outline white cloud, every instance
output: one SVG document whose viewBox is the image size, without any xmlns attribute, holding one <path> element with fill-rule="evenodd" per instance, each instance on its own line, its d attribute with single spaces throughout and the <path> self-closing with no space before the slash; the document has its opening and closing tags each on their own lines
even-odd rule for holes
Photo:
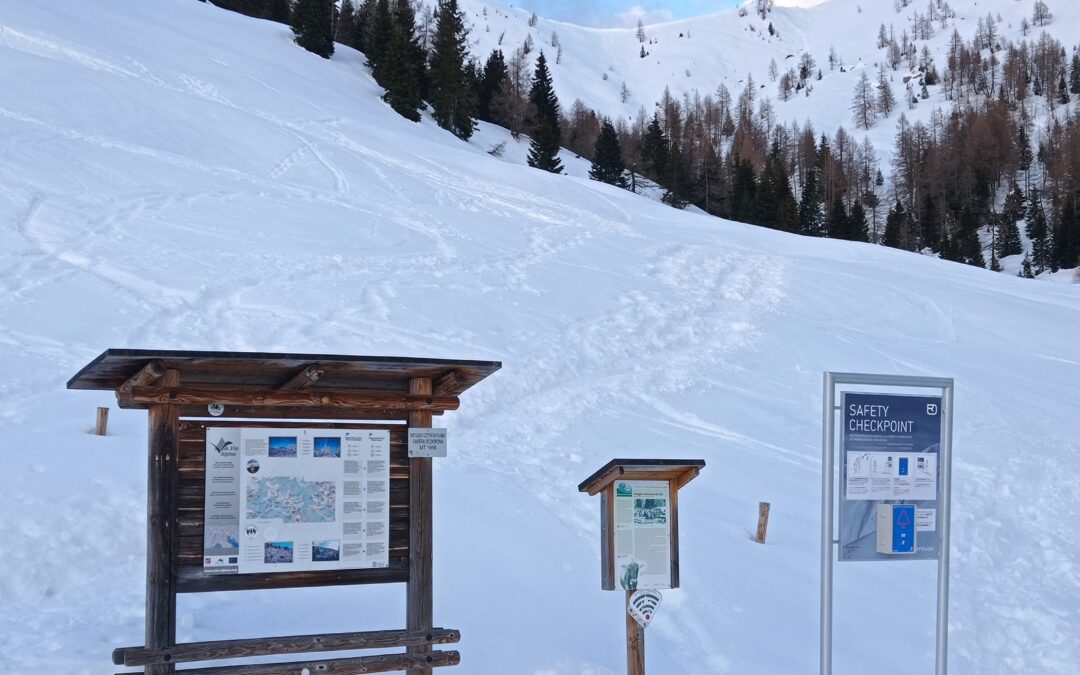
<svg viewBox="0 0 1080 675">
<path fill-rule="evenodd" d="M 635 5 L 625 11 L 616 13 L 615 18 L 616 25 L 627 27 L 633 27 L 637 25 L 640 19 L 645 25 L 670 21 L 673 17 L 671 11 L 666 9 L 646 9 L 640 5 Z"/>
</svg>

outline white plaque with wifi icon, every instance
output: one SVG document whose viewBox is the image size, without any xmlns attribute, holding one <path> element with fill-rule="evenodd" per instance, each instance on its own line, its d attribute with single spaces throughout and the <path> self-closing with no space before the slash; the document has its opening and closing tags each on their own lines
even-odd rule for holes
<svg viewBox="0 0 1080 675">
<path fill-rule="evenodd" d="M 630 597 L 628 604 L 628 612 L 637 622 L 643 628 L 647 627 L 655 613 L 656 609 L 662 601 L 662 594 L 657 590 L 650 589 L 635 591 Z"/>
</svg>

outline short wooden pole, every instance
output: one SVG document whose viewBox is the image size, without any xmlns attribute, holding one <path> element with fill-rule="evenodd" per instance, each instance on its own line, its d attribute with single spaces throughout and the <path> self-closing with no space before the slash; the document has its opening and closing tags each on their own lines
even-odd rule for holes
<svg viewBox="0 0 1080 675">
<path fill-rule="evenodd" d="M 645 655 L 644 630 L 629 612 L 629 604 L 633 591 L 627 590 L 626 595 L 626 618 L 627 656 L 627 669 L 628 675 L 645 675 Z"/>
<path fill-rule="evenodd" d="M 770 502 L 759 502 L 759 513 L 756 536 L 756 541 L 759 543 L 765 543 L 766 539 L 770 508 Z"/>
<path fill-rule="evenodd" d="M 107 427 L 109 408 L 107 407 L 98 407 L 96 416 L 95 435 L 104 436 L 107 434 Z"/>
</svg>

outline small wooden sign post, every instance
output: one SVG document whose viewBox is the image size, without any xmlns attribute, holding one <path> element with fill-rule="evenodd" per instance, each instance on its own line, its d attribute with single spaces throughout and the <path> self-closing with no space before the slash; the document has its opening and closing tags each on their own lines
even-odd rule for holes
<svg viewBox="0 0 1080 675">
<path fill-rule="evenodd" d="M 411 675 L 430 675 L 432 668 L 459 664 L 458 651 L 433 650 L 433 646 L 459 642 L 460 631 L 434 626 L 432 579 L 432 458 L 408 456 L 408 428 L 431 428 L 433 415 L 458 409 L 460 394 L 501 367 L 497 362 L 384 357 L 111 349 L 98 356 L 68 382 L 68 389 L 114 390 L 120 408 L 148 410 L 149 434 L 145 642 L 140 646 L 115 649 L 114 664 L 143 667 L 145 675 L 184 673 L 195 675 L 293 675 L 310 672 L 328 675 L 406 671 Z M 406 626 L 397 629 L 273 637 L 260 637 L 177 644 L 176 594 L 374 583 L 406 583 Z M 176 664 L 235 658 L 402 647 L 403 652 L 313 660 L 176 669 Z M 301 511 L 281 510 L 280 494 L 300 482 Z M 329 528 L 334 534 L 303 537 L 293 523 Z M 287 473 L 301 466 L 314 467 L 320 478 Z"/>
<path fill-rule="evenodd" d="M 614 459 L 579 485 L 579 491 L 601 496 L 601 575 L 603 590 L 616 590 L 616 580 L 626 594 L 627 675 L 645 675 L 644 630 L 659 599 L 659 594 L 647 592 L 679 587 L 678 514 L 678 490 L 696 477 L 705 465 L 704 460 Z"/>
</svg>

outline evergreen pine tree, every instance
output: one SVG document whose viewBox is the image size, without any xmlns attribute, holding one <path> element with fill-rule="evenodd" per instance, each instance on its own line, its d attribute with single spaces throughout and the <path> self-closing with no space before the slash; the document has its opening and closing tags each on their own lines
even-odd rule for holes
<svg viewBox="0 0 1080 675">
<path fill-rule="evenodd" d="M 854 204 L 848 217 L 848 238 L 853 241 L 868 242 L 869 238 L 868 224 L 864 207 L 860 201 L 856 201 Z"/>
<path fill-rule="evenodd" d="M 641 143 L 641 155 L 644 171 L 652 178 L 659 179 L 668 162 L 668 143 L 657 115 L 655 115 L 647 128 Z"/>
<path fill-rule="evenodd" d="M 1017 223 L 1024 215 L 1023 201 L 1024 199 L 1023 192 L 1015 181 L 1006 198 L 1001 215 L 997 234 L 995 238 L 996 249 L 995 253 L 998 258 L 1002 258 L 1013 255 L 1017 255 L 1023 252 L 1022 244 Z"/>
<path fill-rule="evenodd" d="M 817 172 L 816 168 L 810 168 L 807 172 L 799 205 L 799 214 L 800 230 L 803 235 L 818 237 L 824 236 L 822 205 L 822 200 L 817 183 Z"/>
<path fill-rule="evenodd" d="M 850 235 L 848 215 L 845 205 L 838 194 L 834 199 L 830 211 L 826 227 L 828 237 L 836 239 L 850 239 Z"/>
<path fill-rule="evenodd" d="M 364 38 L 365 48 L 364 52 L 375 80 L 385 87 L 383 83 L 387 49 L 394 29 L 393 19 L 390 11 L 389 0 L 376 0 L 371 5 Z"/>
<path fill-rule="evenodd" d="M 559 102 L 554 91 L 551 75 L 544 54 L 542 50 L 538 58 L 529 97 L 533 113 L 532 124 L 530 130 L 531 141 L 527 161 L 528 165 L 554 173 L 561 173 L 563 168 L 558 155 L 561 137 Z"/>
<path fill-rule="evenodd" d="M 906 215 L 902 203 L 897 199 L 895 206 L 888 212 L 883 239 L 883 245 L 899 249 L 903 247 L 903 240 L 904 222 Z"/>
<path fill-rule="evenodd" d="M 339 10 L 334 39 L 337 43 L 351 46 L 355 41 L 354 33 L 355 29 L 355 14 L 354 7 L 351 0 L 343 0 Z"/>
<path fill-rule="evenodd" d="M 602 122 L 600 132 L 594 145 L 593 159 L 589 174 L 591 179 L 617 186 L 624 189 L 628 187 L 625 175 L 625 168 L 618 136 L 614 127 L 609 119 L 605 118 Z"/>
<path fill-rule="evenodd" d="M 1066 269 L 1080 266 L 1080 215 L 1077 208 L 1077 196 L 1070 196 L 1064 200 L 1056 225 L 1053 238 L 1054 248 L 1054 267 L 1058 269 Z"/>
<path fill-rule="evenodd" d="M 1076 95 L 1080 95 L 1080 53 L 1074 52 L 1071 63 L 1070 78 L 1070 93 Z"/>
<path fill-rule="evenodd" d="M 489 56 L 484 66 L 478 87 L 477 102 L 477 115 L 479 119 L 490 122 L 494 121 L 492 105 L 503 83 L 509 76 L 505 59 L 501 50 L 495 49 Z"/>
<path fill-rule="evenodd" d="M 781 154 L 779 142 L 774 142 L 760 176 L 756 200 L 756 222 L 764 226 L 790 232 L 797 232 L 800 228 L 799 215 Z"/>
<path fill-rule="evenodd" d="M 730 200 L 731 210 L 731 220 L 747 223 L 755 223 L 754 215 L 756 210 L 755 206 L 757 187 L 756 179 L 753 167 L 749 160 L 734 156 L 733 161 L 733 175 Z"/>
<path fill-rule="evenodd" d="M 303 48 L 324 58 L 328 58 L 334 53 L 334 45 L 332 32 L 333 24 L 333 15 L 330 3 L 325 0 L 296 0 L 292 12 L 291 23 L 296 43 Z"/>
<path fill-rule="evenodd" d="M 705 154 L 697 181 L 697 201 L 699 205 L 706 213 L 713 214 L 721 213 L 725 205 L 724 192 L 721 184 L 720 161 L 712 144 L 708 142 L 705 147 Z"/>
<path fill-rule="evenodd" d="M 1017 276 L 1031 279 L 1035 278 L 1035 275 L 1033 267 L 1031 254 L 1029 252 L 1024 255 L 1022 262 L 1021 269 Z"/>
<path fill-rule="evenodd" d="M 927 193 L 924 198 L 923 205 L 919 220 L 920 232 L 919 248 L 941 253 L 945 244 L 945 237 L 941 236 L 936 203 L 931 195 Z"/>
<path fill-rule="evenodd" d="M 979 220 L 973 209 L 965 208 L 961 213 L 957 233 L 953 241 L 955 259 L 959 262 L 985 268 L 985 259 L 982 252 L 981 241 L 979 237 Z"/>
<path fill-rule="evenodd" d="M 439 126 L 450 131 L 460 138 L 467 140 L 472 134 L 475 126 L 472 118 L 475 102 L 468 84 L 469 79 L 467 71 L 467 30 L 456 0 L 440 0 L 436 15 L 437 22 L 430 65 L 430 99 L 435 120 Z"/>
<path fill-rule="evenodd" d="M 1052 253 L 1049 230 L 1039 191 L 1033 188 L 1029 195 L 1029 203 L 1026 215 L 1026 232 L 1032 243 L 1032 262 L 1036 275 L 1048 269 L 1052 262 Z"/>
<path fill-rule="evenodd" d="M 388 0 L 377 0 L 369 25 L 367 39 L 369 49 L 368 58 L 373 68 L 373 75 L 377 82 L 386 89 L 383 99 L 397 112 L 404 117 L 413 121 L 420 121 L 419 109 L 422 103 L 421 92 L 421 76 L 423 69 L 423 53 L 415 36 L 415 15 L 408 0 L 395 0 L 392 7 Z"/>
<path fill-rule="evenodd" d="M 1064 71 L 1060 75 L 1058 86 L 1058 93 L 1059 103 L 1066 105 L 1071 101 L 1070 95 L 1066 81 Z"/>
<path fill-rule="evenodd" d="M 288 25 L 290 25 L 291 19 L 291 9 L 290 0 L 267 0 L 265 17 L 269 20 Z"/>
<path fill-rule="evenodd" d="M 671 142 L 668 154 L 668 162 L 665 169 L 662 183 L 666 189 L 662 197 L 662 202 L 679 209 L 684 208 L 688 202 L 684 195 L 686 189 L 683 168 L 683 156 L 677 143 Z"/>
</svg>

